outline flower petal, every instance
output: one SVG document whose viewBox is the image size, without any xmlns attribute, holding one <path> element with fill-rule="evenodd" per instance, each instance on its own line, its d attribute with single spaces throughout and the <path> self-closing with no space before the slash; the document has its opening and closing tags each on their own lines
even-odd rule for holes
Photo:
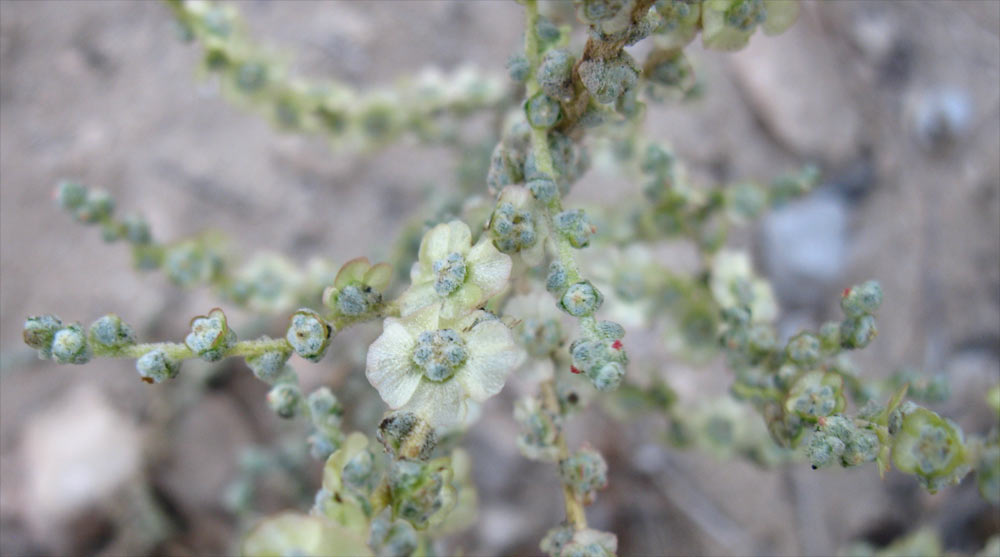
<svg viewBox="0 0 1000 557">
<path fill-rule="evenodd" d="M 334 286 L 338 288 L 342 288 L 352 282 L 361 281 L 364 275 L 371 267 L 369 260 L 365 257 L 358 257 L 347 262 L 339 271 L 334 281 Z"/>
<path fill-rule="evenodd" d="M 363 282 L 380 292 L 384 292 L 390 283 L 392 278 L 393 270 L 392 266 L 384 262 L 372 266 L 364 275 Z"/>
<path fill-rule="evenodd" d="M 419 251 L 419 260 L 424 265 L 430 265 L 433 261 L 444 258 L 449 252 L 449 242 L 451 234 L 451 227 L 445 223 L 437 225 L 427 232 L 422 239 Z"/>
<path fill-rule="evenodd" d="M 450 234 L 448 244 L 448 250 L 446 255 L 455 252 L 465 255 L 469 250 L 472 240 L 471 230 L 464 222 L 457 220 L 453 220 L 448 223 L 450 230 Z"/>
<path fill-rule="evenodd" d="M 491 242 L 484 238 L 471 249 L 466 259 L 469 269 L 468 281 L 482 288 L 484 299 L 488 298 L 500 292 L 506 284 L 510 276 L 512 266 L 512 262 L 509 256 L 498 251 Z"/>
<path fill-rule="evenodd" d="M 383 399 L 391 408 L 399 408 L 411 398 L 420 381 L 421 375 L 414 367 L 411 361 L 411 353 L 415 344 L 415 339 L 400 320 L 388 317 L 385 322 L 382 335 L 377 338 L 368 349 L 366 367 L 366 376 L 371 384 L 376 388 Z"/>
<path fill-rule="evenodd" d="M 451 380 L 440 383 L 422 380 L 406 407 L 429 422 L 436 430 L 449 429 L 459 426 L 464 420 L 467 410 L 464 393 L 461 385 L 456 381 Z"/>
<path fill-rule="evenodd" d="M 473 283 L 466 283 L 456 291 L 445 299 L 441 307 L 441 319 L 454 319 L 471 312 L 477 309 L 486 299 L 481 288 Z"/>
<path fill-rule="evenodd" d="M 442 298 L 437 294 L 433 287 L 433 283 L 427 282 L 423 283 L 415 283 L 402 293 L 398 301 L 401 315 L 406 317 L 420 310 L 433 305 L 438 305 Z"/>
<path fill-rule="evenodd" d="M 525 354 L 514 342 L 510 331 L 500 320 L 489 320 L 477 325 L 464 336 L 469 352 L 469 359 L 463 367 L 456 375 L 456 379 L 461 382 L 467 394 L 474 400 L 481 402 L 498 393 L 502 388 L 509 373 L 523 362 Z"/>
</svg>

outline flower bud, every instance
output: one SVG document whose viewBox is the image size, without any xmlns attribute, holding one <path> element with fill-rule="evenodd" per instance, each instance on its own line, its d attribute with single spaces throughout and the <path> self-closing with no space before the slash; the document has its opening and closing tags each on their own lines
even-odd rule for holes
<svg viewBox="0 0 1000 557">
<path fill-rule="evenodd" d="M 291 351 L 286 349 L 279 349 L 268 351 L 257 355 L 246 357 L 246 364 L 257 378 L 267 383 L 272 384 L 282 376 L 286 370 L 286 363 L 291 355 Z"/>
<path fill-rule="evenodd" d="M 88 192 L 86 187 L 74 181 L 64 180 L 58 184 L 55 192 L 55 196 L 56 201 L 61 207 L 70 211 L 74 211 L 82 206 L 86 201 Z"/>
<path fill-rule="evenodd" d="M 512 80 L 518 83 L 522 83 L 526 81 L 530 72 L 530 64 L 526 57 L 522 54 L 516 54 L 508 58 L 507 65 L 508 74 Z"/>
<path fill-rule="evenodd" d="M 559 417 L 544 409 L 539 400 L 534 397 L 526 397 L 515 402 L 514 417 L 521 427 L 521 433 L 517 438 L 517 444 L 520 451 L 526 458 L 537 460 L 554 461 L 558 459 L 558 452 L 557 439 L 559 431 Z"/>
<path fill-rule="evenodd" d="M 332 327 L 315 312 L 308 309 L 300 309 L 293 314 L 290 319 L 290 324 L 285 338 L 300 357 L 315 362 L 319 361 L 325 354 L 330 342 L 333 331 Z"/>
<path fill-rule="evenodd" d="M 796 335 L 789 340 L 786 349 L 786 354 L 787 358 L 804 369 L 809 369 L 817 364 L 821 356 L 820 349 L 820 340 L 813 334 L 807 332 L 803 332 Z"/>
<path fill-rule="evenodd" d="M 854 286 L 844 291 L 840 304 L 845 316 L 850 317 L 860 317 L 866 314 L 870 314 L 875 312 L 881 304 L 883 297 L 883 293 L 880 285 L 877 281 L 871 280 L 859 285 Z"/>
<path fill-rule="evenodd" d="M 267 402 L 271 409 L 281 418 L 291 418 L 295 416 L 302 397 L 299 387 L 291 383 L 279 383 L 270 390 L 267 395 Z"/>
<path fill-rule="evenodd" d="M 215 308 L 206 316 L 195 317 L 191 322 L 191 331 L 185 339 L 185 344 L 198 356 L 207 361 L 212 362 L 220 360 L 228 349 L 237 341 L 236 334 L 229 329 L 225 314 L 221 309 Z"/>
<path fill-rule="evenodd" d="M 626 0 L 576 0 L 578 16 L 585 22 L 592 23 L 608 20 L 613 18 L 623 9 L 626 4 Z"/>
<path fill-rule="evenodd" d="M 544 54 L 536 73 L 537 80 L 545 94 L 552 98 L 567 102 L 573 99 L 574 93 L 572 81 L 572 71 L 575 60 L 567 49 L 550 49 Z"/>
<path fill-rule="evenodd" d="M 89 336 L 90 340 L 96 347 L 110 349 L 116 349 L 135 344 L 135 334 L 133 328 L 121 320 L 116 314 L 108 314 L 95 321 L 90 327 L 89 332 Z"/>
<path fill-rule="evenodd" d="M 490 219 L 489 224 L 489 231 L 495 247 L 503 253 L 515 253 L 533 247 L 538 240 L 535 222 L 535 216 L 531 210 L 520 210 L 510 201 L 505 201 L 502 194 L 501 200 Z M 505 193 L 515 190 L 506 188 Z"/>
<path fill-rule="evenodd" d="M 327 427 L 338 427 L 343 413 L 343 407 L 331 390 L 327 387 L 321 387 L 310 393 L 307 399 L 307 403 L 310 413 L 311 419 L 318 428 Z"/>
<path fill-rule="evenodd" d="M 578 499 L 585 504 L 590 504 L 595 499 L 595 491 L 607 486 L 607 465 L 602 455 L 591 448 L 586 446 L 568 458 L 560 463 L 560 471 L 563 481 L 570 486 Z"/>
<path fill-rule="evenodd" d="M 523 163 L 519 164 L 516 160 L 515 153 L 511 152 L 501 141 L 494 149 L 491 155 L 490 164 L 487 175 L 487 186 L 491 192 L 495 192 L 499 191 L 508 185 L 517 184 L 523 180 Z"/>
<path fill-rule="evenodd" d="M 822 351 L 828 353 L 838 351 L 841 345 L 840 336 L 840 323 L 832 321 L 823 324 L 820 328 L 819 333 L 820 347 Z"/>
<path fill-rule="evenodd" d="M 543 92 L 539 92 L 525 102 L 525 111 L 528 122 L 533 128 L 540 129 L 547 129 L 553 127 L 558 121 L 561 115 L 561 108 L 559 102 L 555 99 L 547 95 Z"/>
<path fill-rule="evenodd" d="M 151 243 L 151 235 L 148 222 L 142 216 L 136 215 L 131 215 L 124 218 L 122 222 L 124 231 L 123 235 L 128 242 L 134 245 L 146 245 Z"/>
<path fill-rule="evenodd" d="M 567 283 L 568 277 L 564 266 L 559 261 L 553 261 L 549 267 L 546 279 L 546 289 L 553 294 L 559 296 L 567 289 Z"/>
<path fill-rule="evenodd" d="M 160 349 L 154 349 L 140 357 L 136 363 L 136 369 L 143 381 L 150 383 L 160 383 L 166 380 L 176 377 L 180 370 L 181 363 L 168 356 L 166 352 Z"/>
<path fill-rule="evenodd" d="M 51 353 L 53 358 L 60 363 L 85 364 L 92 358 L 92 352 L 82 328 L 79 324 L 73 324 L 57 331 L 54 336 L 51 347 Z"/>
<path fill-rule="evenodd" d="M 527 182 L 526 186 L 531 192 L 534 197 L 543 203 L 547 203 L 556 197 L 559 192 L 558 186 L 551 178 L 545 177 L 538 177 Z"/>
<path fill-rule="evenodd" d="M 76 208 L 76 216 L 79 221 L 86 223 L 97 223 L 110 217 L 115 207 L 115 202 L 108 192 L 101 190 L 90 190 L 87 195 L 85 202 L 80 206 Z"/>
<path fill-rule="evenodd" d="M 452 484 L 453 472 L 447 459 L 438 459 L 430 462 L 424 462 L 409 460 L 395 460 L 389 472 L 388 483 L 392 498 L 392 505 L 396 515 L 409 522 L 417 528 L 423 528 L 438 524 L 457 502 L 456 491 Z"/>
<path fill-rule="evenodd" d="M 570 315 L 576 317 L 582 317 L 591 315 L 600 308 L 603 302 L 603 296 L 597 288 L 592 285 L 589 281 L 582 281 L 571 285 L 561 297 L 558 306 Z"/>
<path fill-rule="evenodd" d="M 811 420 L 821 417 L 829 416 L 842 410 L 847 403 L 843 392 L 843 378 L 835 373 L 826 373 L 819 371 L 813 371 L 803 375 L 792 385 L 785 403 L 786 410 L 790 413 L 797 413 L 800 417 Z"/>
<path fill-rule="evenodd" d="M 43 315 L 41 316 L 32 316 L 27 318 L 24 324 L 22 334 L 25 344 L 39 351 L 39 358 L 49 359 L 52 355 L 51 351 L 53 339 L 57 331 L 61 329 L 63 325 L 60 319 L 53 315 Z"/>
<path fill-rule="evenodd" d="M 556 228 L 559 233 L 566 237 L 570 244 L 577 249 L 588 246 L 591 238 L 596 232 L 596 228 L 581 209 L 563 211 L 557 214 L 554 219 Z"/>
<path fill-rule="evenodd" d="M 633 88 L 638 80 L 638 72 L 632 57 L 623 51 L 618 57 L 612 59 L 594 58 L 586 60 L 579 64 L 578 70 L 581 80 L 594 99 L 603 104 L 609 104 L 615 102 L 624 92 Z"/>
<path fill-rule="evenodd" d="M 847 318 L 841 323 L 840 334 L 842 347 L 849 349 L 858 349 L 866 347 L 877 335 L 878 332 L 874 316 L 870 314 L 865 314 L 860 316 Z"/>
<path fill-rule="evenodd" d="M 588 371 L 588 376 L 592 381 L 596 389 L 603 392 L 612 391 L 616 390 L 620 385 L 625 373 L 624 366 L 617 362 L 609 362 L 592 371 Z"/>
<path fill-rule="evenodd" d="M 221 268 L 222 262 L 214 253 L 207 252 L 205 248 L 194 241 L 187 241 L 167 248 L 163 257 L 164 270 L 169 278 L 175 283 L 183 287 L 187 287 L 212 281 L 216 276 Z"/>
</svg>

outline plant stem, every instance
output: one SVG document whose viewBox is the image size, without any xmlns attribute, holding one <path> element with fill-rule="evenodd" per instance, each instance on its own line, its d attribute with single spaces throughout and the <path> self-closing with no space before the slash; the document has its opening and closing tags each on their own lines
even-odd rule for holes
<svg viewBox="0 0 1000 557">
<path fill-rule="evenodd" d="M 567 521 L 576 530 L 582 530 L 587 528 L 587 523 L 583 505 L 576 497 L 570 485 L 561 478 Z M 554 385 L 554 379 L 543 382 L 540 386 L 544 403 L 548 410 L 556 414 L 560 414 L 560 409 Z M 559 467 L 570 456 L 562 429 L 560 428 L 556 438 L 556 444 L 558 451 L 558 457 Z"/>
</svg>

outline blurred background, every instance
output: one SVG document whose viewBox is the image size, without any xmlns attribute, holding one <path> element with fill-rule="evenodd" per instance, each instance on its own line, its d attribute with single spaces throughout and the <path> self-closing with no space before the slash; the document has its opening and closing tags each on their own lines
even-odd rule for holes
<svg viewBox="0 0 1000 557">
<path fill-rule="evenodd" d="M 178 380 L 153 388 L 135 379 L 134 362 L 98 360 L 79 367 L 39 361 L 20 339 L 24 317 L 46 312 L 86 323 L 110 311 L 136 326 L 141 339 L 183 339 L 190 318 L 221 303 L 209 290 L 176 288 L 162 273 L 136 273 L 125 246 L 103 244 L 99 231 L 77 224 L 51 202 L 54 183 L 68 177 L 111 191 L 121 211 L 141 210 L 157 238 L 171 240 L 208 227 L 222 230 L 241 259 L 261 250 L 283 252 L 301 264 L 317 254 L 340 263 L 360 255 L 385 256 L 414 209 L 457 189 L 453 151 L 400 144 L 364 158 L 332 151 L 324 140 L 280 133 L 261 118 L 227 103 L 209 81 L 196 78 L 200 50 L 177 39 L 168 8 L 156 2 L 0 2 L 0 523 L 0 554 L 231 554 L 239 532 L 259 516 L 233 510 L 234 480 L 252 478 L 258 512 L 308 507 L 320 470 L 303 453 L 304 426 L 281 422 L 264 404 L 265 389 L 238 360 L 211 367 L 189 363 Z M 784 331 L 815 326 L 836 315 L 840 290 L 870 277 L 881 281 L 885 292 L 878 339 L 856 359 L 864 374 L 881 378 L 903 367 L 948 377 L 952 395 L 932 408 L 956 420 L 967 431 L 985 432 L 995 420 L 981 394 L 1000 378 L 1000 2 L 805 2 L 798 24 L 779 37 L 755 36 L 746 50 L 730 56 L 689 47 L 704 93 L 692 102 L 650 106 L 645 133 L 670 143 L 695 174 L 719 180 L 772 177 L 810 162 L 823 170 L 823 187 L 740 234 L 780 298 Z M 1000 528 L 998 510 L 981 501 L 971 478 L 932 497 L 896 471 L 880 481 L 874 466 L 813 472 L 803 462 L 769 470 L 699 452 L 673 450 L 658 442 L 661 420 L 618 423 L 595 407 L 569 431 L 572 446 L 586 439 L 608 457 L 610 485 L 587 512 L 594 527 L 615 531 L 621 554 L 829 555 L 860 539 L 878 546 L 925 526 L 939 532 L 948 550 L 975 551 Z M 255 38 L 294 54 L 296 70 L 310 77 L 330 76 L 360 86 L 389 85 L 395 76 L 433 65 L 450 70 L 467 63 L 498 75 L 521 41 L 521 8 L 513 2 L 251 2 L 238 4 Z M 511 388 L 489 402 L 467 438 L 480 500 L 480 522 L 445 547 L 471 554 L 538 554 L 537 542 L 563 515 L 554 467 L 528 461 L 517 454 Z M 331 384 L 342 399 L 361 389 L 364 347 L 380 332 L 377 324 L 340 334 L 332 346 L 343 357 L 297 368 L 306 386 Z M 570 204 L 639 193 L 641 186 L 592 170 L 571 193 Z M 692 375 L 681 361 L 661 364 L 682 394 L 705 382 L 724 387 L 729 376 L 718 360 Z M 283 318 L 265 319 L 225 307 L 240 336 L 283 332 Z"/>
</svg>

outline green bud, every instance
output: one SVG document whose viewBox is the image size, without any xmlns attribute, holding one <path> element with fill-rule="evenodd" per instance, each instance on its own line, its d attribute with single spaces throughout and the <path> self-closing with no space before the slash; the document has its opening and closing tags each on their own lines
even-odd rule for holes
<svg viewBox="0 0 1000 557">
<path fill-rule="evenodd" d="M 573 99 L 574 93 L 572 79 L 572 71 L 575 60 L 567 49 L 550 49 L 543 57 L 536 73 L 537 80 L 545 94 L 552 98 L 567 102 Z"/>
<path fill-rule="evenodd" d="M 624 92 L 633 88 L 638 80 L 638 71 L 632 57 L 623 51 L 618 57 L 613 59 L 594 58 L 586 60 L 579 64 L 578 71 L 581 80 L 594 99 L 603 104 L 609 104 L 615 102 Z"/>
<path fill-rule="evenodd" d="M 525 102 L 525 111 L 527 119 L 530 125 L 537 129 L 547 129 L 552 127 L 559 121 L 561 114 L 561 109 L 559 101 L 547 95 L 543 92 L 539 92 Z"/>
<path fill-rule="evenodd" d="M 829 416 L 843 410 L 846 404 L 846 399 L 843 393 L 843 378 L 835 373 L 826 373 L 819 371 L 813 371 L 803 375 L 792 385 L 785 403 L 786 412 L 797 413 L 800 417 L 811 420 L 821 417 Z"/>
<path fill-rule="evenodd" d="M 512 80 L 518 83 L 522 83 L 526 81 L 530 72 L 530 64 L 526 57 L 522 54 L 516 54 L 508 58 L 507 65 L 508 73 Z"/>
<path fill-rule="evenodd" d="M 82 206 L 86 201 L 88 192 L 86 187 L 74 181 L 64 180 L 57 185 L 54 196 L 56 201 L 61 207 L 70 211 L 74 211 Z"/>
<path fill-rule="evenodd" d="M 149 224 L 142 216 L 136 215 L 131 215 L 124 218 L 122 223 L 124 230 L 124 236 L 127 241 L 134 245 L 146 245 L 151 243 L 151 234 Z"/>
<path fill-rule="evenodd" d="M 569 286 L 564 294 L 560 298 L 558 306 L 568 314 L 575 317 L 582 317 L 591 315 L 600 308 L 603 302 L 603 296 L 597 288 L 592 285 L 589 281 L 582 281 Z"/>
<path fill-rule="evenodd" d="M 590 504 L 594 500 L 596 491 L 607 486 L 607 465 L 601 454 L 586 446 L 560 463 L 560 471 L 563 481 L 571 487 L 576 497 L 585 504 Z"/>
<path fill-rule="evenodd" d="M 495 247 L 500 251 L 506 253 L 515 253 L 533 247 L 538 239 L 535 224 L 535 218 L 531 210 L 518 210 L 511 202 L 501 201 L 491 216 L 489 223 L 489 231 Z"/>
<path fill-rule="evenodd" d="M 592 381 L 596 389 L 603 392 L 612 391 L 616 390 L 620 385 L 625 373 L 624 366 L 617 362 L 609 362 L 595 369 L 591 367 L 592 371 L 588 371 L 587 375 Z"/>
<path fill-rule="evenodd" d="M 198 316 L 191 320 L 191 331 L 185 339 L 185 344 L 198 356 L 207 361 L 212 362 L 220 360 L 228 349 L 237 341 L 236 334 L 229 328 L 225 314 L 221 309 L 215 308 L 206 316 Z"/>
<path fill-rule="evenodd" d="M 547 177 L 540 177 L 528 181 L 526 185 L 534 197 L 543 203 L 547 203 L 556 197 L 559 192 L 557 184 L 551 179 Z"/>
<path fill-rule="evenodd" d="M 557 41 L 561 35 L 559 28 L 547 18 L 540 15 L 535 27 L 535 31 L 541 41 L 545 43 L 549 43 Z"/>
<path fill-rule="evenodd" d="M 193 241 L 189 241 L 167 248 L 163 259 L 164 269 L 168 277 L 178 285 L 185 287 L 212 281 L 218 273 L 222 264 L 220 259 L 214 254 L 206 252 L 204 247 Z"/>
<path fill-rule="evenodd" d="M 813 334 L 806 332 L 801 332 L 790 339 L 786 348 L 786 355 L 788 359 L 805 369 L 811 368 L 817 364 L 821 356 L 820 349 L 820 340 Z"/>
<path fill-rule="evenodd" d="M 589 245 L 591 236 L 596 233 L 596 228 L 581 209 L 563 211 L 557 214 L 554 219 L 556 228 L 559 233 L 566 237 L 570 244 L 574 247 L 579 249 Z"/>
<path fill-rule="evenodd" d="M 557 441 L 559 430 L 559 417 L 546 410 L 538 399 L 534 397 L 526 397 L 517 401 L 514 408 L 514 417 L 521 427 L 521 433 L 517 439 L 518 448 L 525 457 L 536 460 L 554 461 L 558 459 L 558 451 Z"/>
<path fill-rule="evenodd" d="M 578 16 L 584 21 L 590 23 L 594 23 L 611 19 L 615 17 L 626 5 L 626 0 L 575 0 Z"/>
<path fill-rule="evenodd" d="M 57 331 L 61 329 L 63 325 L 60 319 L 53 315 L 44 315 L 40 316 L 32 316 L 27 318 L 24 324 L 22 334 L 25 344 L 39 351 L 39 358 L 47 359 L 52 356 L 51 352 L 53 339 Z"/>
<path fill-rule="evenodd" d="M 53 337 L 51 348 L 52 357 L 59 363 L 84 364 L 88 362 L 92 357 L 92 353 L 82 328 L 79 324 L 73 324 L 58 330 Z"/>
<path fill-rule="evenodd" d="M 420 529 L 438 524 L 457 502 L 456 489 L 451 485 L 453 474 L 447 458 L 428 462 L 408 460 L 397 460 L 393 462 L 389 472 L 388 483 L 392 498 L 392 505 L 396 515 Z"/>
<path fill-rule="evenodd" d="M 487 175 L 487 186 L 492 191 L 501 191 L 505 186 L 520 183 L 523 179 L 523 163 L 519 164 L 516 160 L 515 153 L 509 151 L 502 142 L 497 144 L 491 156 L 489 169 Z"/>
<path fill-rule="evenodd" d="M 625 331 L 621 324 L 614 322 L 605 320 L 597 323 L 597 328 L 600 335 L 604 338 L 612 341 L 622 339 L 625 335 Z"/>
<path fill-rule="evenodd" d="M 80 206 L 76 208 L 76 216 L 81 222 L 88 223 L 94 223 L 99 222 L 110 217 L 115 207 L 115 202 L 108 192 L 101 190 L 90 190 L 84 203 Z"/>
<path fill-rule="evenodd" d="M 846 317 L 858 317 L 875 312 L 881 304 L 883 296 L 882 290 L 880 284 L 876 281 L 872 280 L 845 290 L 841 300 L 841 307 Z"/>
<path fill-rule="evenodd" d="M 150 383 L 159 383 L 177 376 L 182 363 L 169 357 L 167 353 L 160 349 L 154 349 L 140 357 L 136 363 L 136 369 L 143 381 Z"/>
<path fill-rule="evenodd" d="M 546 289 L 552 294 L 560 296 L 566 290 L 568 277 L 565 267 L 559 261 L 553 261 L 549 267 L 546 279 Z"/>
<path fill-rule="evenodd" d="M 296 415 L 301 399 L 301 392 L 298 386 L 290 383 L 279 383 L 271 388 L 267 395 L 267 402 L 271 409 L 281 418 L 291 418 Z"/>
<path fill-rule="evenodd" d="M 309 309 L 300 309 L 293 314 L 290 319 L 290 324 L 286 334 L 286 339 L 300 357 L 315 362 L 319 361 L 325 354 L 330 342 L 333 332 L 332 327 L 317 313 Z"/>
<path fill-rule="evenodd" d="M 375 478 L 375 460 L 374 455 L 369 449 L 365 448 L 349 459 L 344 465 L 341 477 L 344 483 L 351 488 L 364 493 L 369 492 L 373 486 Z"/>
<path fill-rule="evenodd" d="M 809 443 L 806 447 L 806 453 L 813 469 L 823 468 L 839 461 L 845 450 L 846 446 L 844 442 L 835 436 L 822 434 L 817 434 L 812 437 Z"/>
<path fill-rule="evenodd" d="M 116 314 L 108 314 L 95 321 L 90 327 L 89 332 L 90 341 L 97 347 L 109 349 L 116 349 L 135 344 L 135 334 L 133 328 L 121 320 Z"/>
<path fill-rule="evenodd" d="M 307 399 L 307 403 L 313 423 L 324 424 L 331 422 L 335 425 L 339 423 L 340 418 L 343 414 L 343 408 L 331 390 L 327 387 L 322 387 L 313 391 Z"/>
<path fill-rule="evenodd" d="M 268 71 L 266 66 L 259 62 L 255 61 L 242 62 L 236 69 L 235 80 L 237 87 L 245 93 L 254 93 L 264 88 L 268 80 Z"/>
<path fill-rule="evenodd" d="M 248 366 L 257 378 L 269 384 L 273 384 L 276 381 L 284 374 L 286 364 L 291 354 L 291 350 L 272 350 L 256 355 L 247 357 L 246 362 Z"/>
<path fill-rule="evenodd" d="M 866 347 L 878 334 L 876 323 L 874 316 L 869 314 L 865 314 L 860 316 L 847 318 L 841 323 L 840 334 L 842 347 L 849 349 L 858 349 Z"/>
</svg>

